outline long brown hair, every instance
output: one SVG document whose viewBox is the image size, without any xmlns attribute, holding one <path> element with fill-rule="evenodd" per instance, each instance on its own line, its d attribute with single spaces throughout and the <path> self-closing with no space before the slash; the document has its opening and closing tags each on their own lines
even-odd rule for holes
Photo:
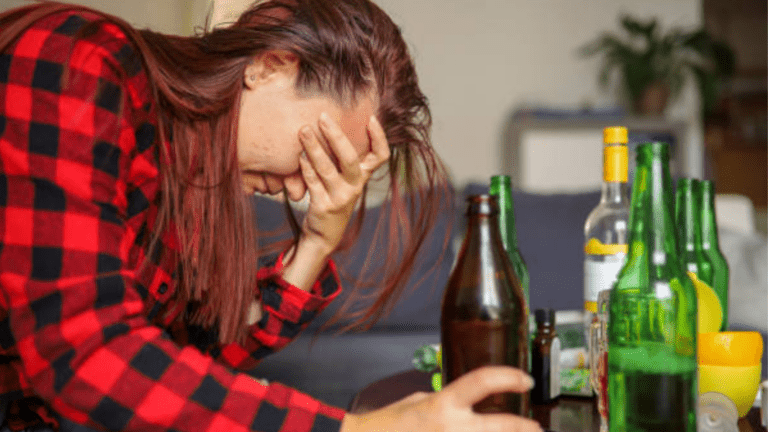
<svg viewBox="0 0 768 432">
<path fill-rule="evenodd" d="M 431 226 L 430 222 L 453 201 L 447 173 L 430 144 L 431 117 L 426 97 L 420 91 L 415 69 L 400 30 L 381 9 L 368 0 L 273 0 L 254 3 L 235 23 L 188 37 L 166 35 L 147 30 L 136 30 L 123 20 L 79 6 L 45 3 L 0 15 L 6 29 L 0 36 L 0 51 L 37 18 L 65 9 L 76 9 L 98 14 L 122 29 L 140 53 L 160 115 L 158 119 L 160 143 L 172 135 L 173 145 L 161 147 L 161 192 L 159 214 L 144 247 L 151 251 L 166 231 L 174 228 L 179 239 L 181 272 L 179 295 L 182 301 L 204 301 L 206 306 L 188 319 L 206 326 L 218 325 L 221 342 L 241 341 L 246 333 L 246 317 L 254 292 L 259 235 L 255 227 L 252 200 L 244 194 L 237 162 L 236 131 L 245 68 L 257 54 L 270 50 L 288 50 L 300 58 L 296 90 L 322 94 L 341 102 L 375 90 L 378 94 L 378 117 L 385 130 L 392 154 L 385 176 L 389 176 L 388 209 L 377 223 L 374 238 L 387 237 L 386 258 L 366 280 L 360 279 L 340 313 L 355 319 L 350 327 L 368 328 L 390 310 L 411 275 L 413 264 Z M 359 232 L 365 212 L 365 197 L 344 244 L 349 245 Z M 369 271 L 374 261 L 373 248 L 365 261 Z M 363 297 L 368 307 L 351 312 Z"/>
</svg>

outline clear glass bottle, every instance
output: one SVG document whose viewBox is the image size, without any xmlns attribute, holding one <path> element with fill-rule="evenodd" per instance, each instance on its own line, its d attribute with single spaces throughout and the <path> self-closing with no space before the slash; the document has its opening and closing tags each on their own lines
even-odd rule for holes
<svg viewBox="0 0 768 432">
<path fill-rule="evenodd" d="M 525 296 L 527 308 L 530 308 L 530 295 L 529 291 L 530 277 L 525 261 L 518 247 L 517 234 L 515 219 L 511 180 L 509 176 L 505 175 L 496 175 L 491 177 L 491 179 L 489 191 L 491 195 L 496 197 L 499 210 L 498 222 L 503 245 L 508 254 L 514 270 L 522 286 Z"/>
<path fill-rule="evenodd" d="M 713 181 L 709 180 L 703 180 L 700 185 L 701 222 L 702 244 L 702 249 L 711 261 L 713 270 L 711 279 L 701 279 L 706 283 L 712 287 L 720 300 L 723 312 L 723 322 L 720 331 L 726 331 L 728 327 L 729 283 L 729 268 L 725 257 L 719 247 L 719 243 L 715 207 L 715 185 Z"/>
<path fill-rule="evenodd" d="M 603 176 L 602 193 L 600 201 L 587 217 L 584 228 L 585 242 L 584 281 L 584 323 L 585 337 L 589 345 L 589 327 L 595 318 L 598 294 L 612 287 L 620 270 L 624 264 L 627 251 L 627 230 L 630 203 L 627 184 L 628 178 L 628 166 L 627 129 L 623 127 L 609 127 L 604 129 L 603 166 Z"/>
<path fill-rule="evenodd" d="M 498 225 L 498 208 L 495 197 L 488 195 L 476 195 L 468 198 L 467 219 L 467 231 L 443 296 L 441 315 L 441 336 L 444 386 L 470 371 L 486 365 L 507 365 L 526 370 L 528 363 L 528 319 L 522 287 L 514 272 L 510 261 L 503 247 Z M 476 412 L 506 412 L 528 416 L 530 411 L 530 397 L 528 393 L 505 393 L 492 395 L 475 405 Z"/>
<path fill-rule="evenodd" d="M 712 280 L 713 270 L 712 263 L 704 251 L 702 245 L 702 233 L 699 198 L 700 181 L 693 178 L 682 178 L 678 180 L 675 195 L 675 207 L 678 254 L 685 271 L 695 273 L 697 278 L 703 281 Z"/>
<path fill-rule="evenodd" d="M 698 391 L 697 374 L 697 298 L 693 283 L 686 273 L 677 254 L 676 233 L 673 215 L 674 195 L 669 169 L 669 147 L 663 143 L 645 143 L 637 148 L 637 165 L 631 201 L 629 251 L 626 264 L 621 270 L 618 280 L 610 292 L 608 327 L 608 382 L 609 428 L 610 432 L 655 431 L 696 432 L 696 411 Z"/>
</svg>

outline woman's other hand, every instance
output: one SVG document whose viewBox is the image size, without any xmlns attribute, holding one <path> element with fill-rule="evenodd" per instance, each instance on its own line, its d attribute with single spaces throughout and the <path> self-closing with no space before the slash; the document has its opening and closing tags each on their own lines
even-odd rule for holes
<svg viewBox="0 0 768 432">
<path fill-rule="evenodd" d="M 375 116 L 371 116 L 367 127 L 371 150 L 360 156 L 339 125 L 323 112 L 318 123 L 321 136 L 317 135 L 310 126 L 303 126 L 299 133 L 304 152 L 300 158 L 301 172 L 309 194 L 309 206 L 303 221 L 298 244 L 291 259 L 284 269 L 283 278 L 299 288 L 309 289 L 330 255 L 339 244 L 366 184 L 374 172 L 390 158 L 390 152 L 385 133 Z"/>
<path fill-rule="evenodd" d="M 538 423 L 530 419 L 511 414 L 480 414 L 473 411 L 472 406 L 491 394 L 503 392 L 513 392 L 522 393 L 530 390 L 533 385 L 531 378 L 521 370 L 503 366 L 487 366 L 469 372 L 436 393 L 417 393 L 381 409 L 361 414 L 346 414 L 341 427 L 342 432 L 396 431 L 403 432 L 460 432 L 478 431 L 491 432 L 542 432 Z"/>
</svg>

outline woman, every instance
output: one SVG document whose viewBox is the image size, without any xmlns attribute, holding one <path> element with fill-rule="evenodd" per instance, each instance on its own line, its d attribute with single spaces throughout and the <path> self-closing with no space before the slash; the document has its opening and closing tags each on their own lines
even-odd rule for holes
<svg viewBox="0 0 768 432">
<path fill-rule="evenodd" d="M 525 391 L 531 386 L 525 373 L 508 368 L 487 368 L 468 375 L 435 395 L 419 394 L 367 415 L 347 414 L 279 384 L 266 385 L 245 374 L 262 356 L 281 348 L 339 293 L 341 285 L 330 253 L 340 248 L 348 222 L 373 173 L 387 162 L 393 212 L 388 226 L 404 230 L 411 242 L 390 247 L 401 252 L 399 265 L 387 267 L 379 296 L 357 322 L 370 323 L 395 299 L 439 203 L 429 193 L 446 182 L 446 175 L 428 142 L 429 112 L 399 30 L 381 10 L 367 0 L 276 0 L 254 5 L 232 25 L 192 38 L 137 31 L 121 20 L 85 8 L 49 3 L 12 10 L 0 16 L 0 214 L 3 232 L 0 253 L 1 396 L 5 429 L 80 430 L 87 428 L 130 431 L 321 430 L 539 429 L 535 422 L 509 415 L 483 416 L 472 413 L 471 404 L 496 391 Z M 294 242 L 275 258 L 260 263 L 250 193 L 284 194 L 296 201 L 309 194 L 309 205 Z M 419 214 L 407 217 L 405 194 L 419 204 Z"/>
</svg>

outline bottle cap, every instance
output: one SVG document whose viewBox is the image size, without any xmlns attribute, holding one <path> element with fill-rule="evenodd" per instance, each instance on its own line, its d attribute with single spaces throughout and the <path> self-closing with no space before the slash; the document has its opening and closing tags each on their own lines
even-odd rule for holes
<svg viewBox="0 0 768 432">
<path fill-rule="evenodd" d="M 535 309 L 535 320 L 537 325 L 541 325 L 548 324 L 554 326 L 555 324 L 555 311 L 550 308 L 548 309 Z"/>
<path fill-rule="evenodd" d="M 613 126 L 604 128 L 604 144 L 626 144 L 628 141 L 628 133 L 626 127 L 617 126 Z"/>
</svg>

